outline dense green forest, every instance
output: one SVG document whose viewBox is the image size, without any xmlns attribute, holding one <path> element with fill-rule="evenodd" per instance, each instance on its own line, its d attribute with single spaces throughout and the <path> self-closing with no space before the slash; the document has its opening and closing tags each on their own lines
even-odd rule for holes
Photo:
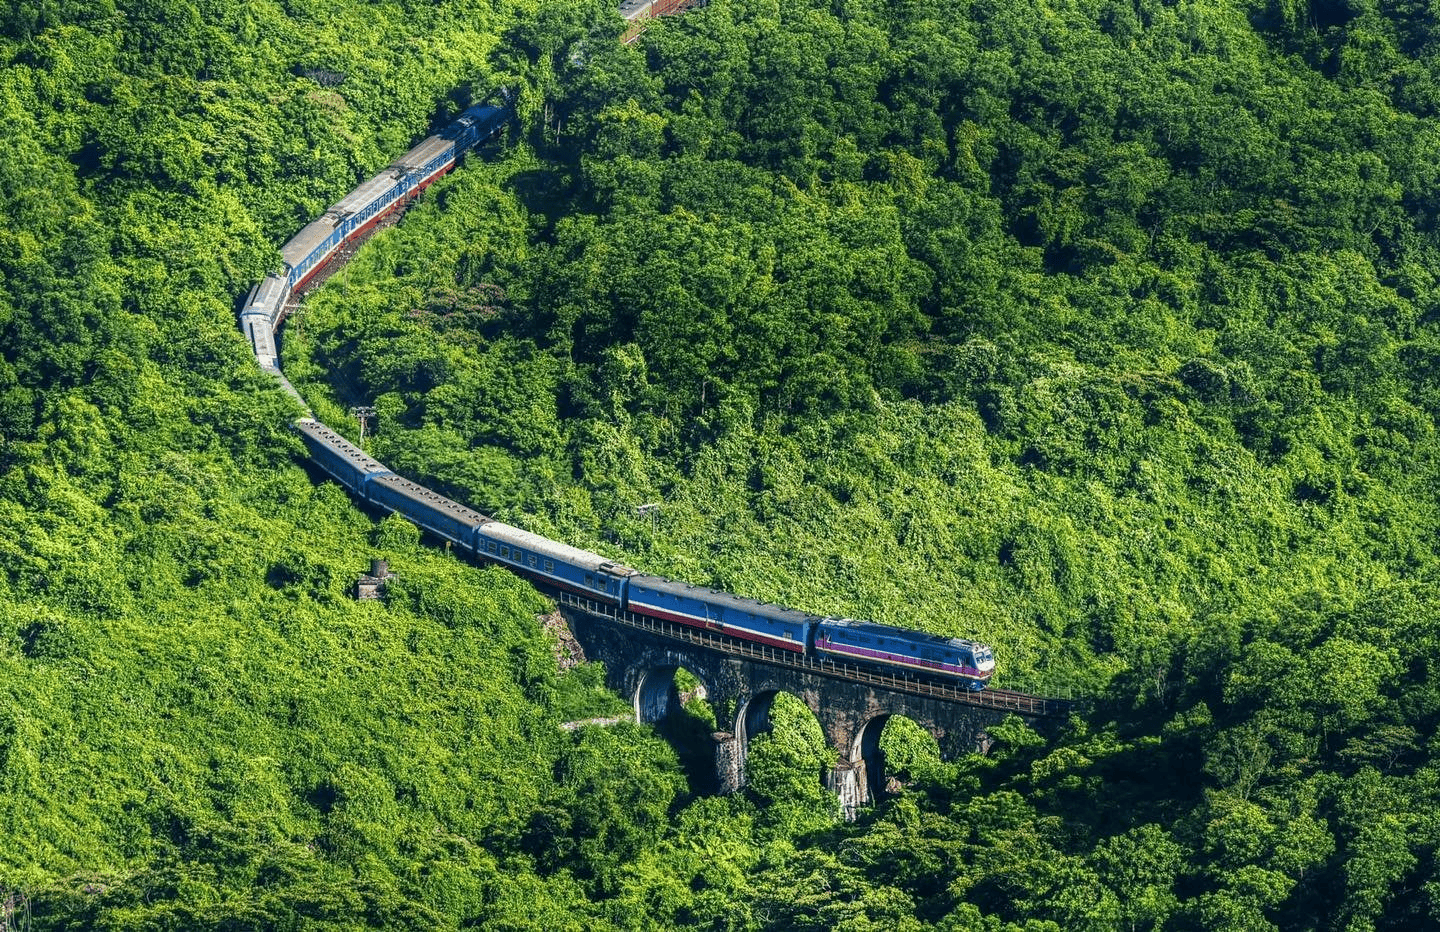
<svg viewBox="0 0 1440 932">
<path fill-rule="evenodd" d="M 0 920 L 32 929 L 443 928 L 1406 930 L 1440 924 L 1440 571 L 1436 421 L 1440 416 L 1440 26 L 1428 5 L 1400 0 L 1330 2 L 718 0 L 619 46 L 622 23 L 607 2 L 302 0 L 231 5 L 174 0 L 13 0 L 0 20 Z M 816 778 L 829 752 L 804 707 L 777 703 L 774 732 L 756 739 L 745 793 L 705 795 L 706 707 L 665 728 L 557 726 L 623 708 L 593 665 L 558 674 L 530 587 L 433 547 L 408 523 L 363 512 L 306 465 L 288 399 L 257 370 L 234 323 L 239 300 L 299 226 L 459 109 L 504 87 L 518 118 L 314 296 L 285 332 L 284 367 L 323 419 L 339 428 L 354 403 L 378 408 L 375 456 L 491 514 L 647 569 L 803 608 L 976 637 L 995 645 L 1003 685 L 1091 695 L 1057 736 L 1003 724 L 990 754 L 946 762 L 914 727 L 886 732 L 892 792 L 848 825 Z M 387 556 L 401 578 L 384 604 L 354 602 L 347 591 L 372 554 Z"/>
</svg>

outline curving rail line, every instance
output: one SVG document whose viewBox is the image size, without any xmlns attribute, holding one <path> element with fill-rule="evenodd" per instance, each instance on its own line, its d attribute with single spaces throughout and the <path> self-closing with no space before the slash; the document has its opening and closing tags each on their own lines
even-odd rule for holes
<svg viewBox="0 0 1440 932">
<path fill-rule="evenodd" d="M 450 128 L 423 141 L 383 173 L 363 183 L 295 237 L 281 250 L 287 266 L 284 275 L 272 274 L 253 289 L 240 315 L 241 328 L 252 344 L 258 364 L 307 410 L 307 417 L 295 422 L 303 434 L 330 437 L 329 445 L 368 462 L 368 471 L 379 470 L 417 495 L 466 511 L 462 506 L 417 485 L 400 479 L 310 416 L 304 400 L 280 370 L 275 336 L 292 300 L 300 297 L 306 285 L 315 286 L 352 256 L 360 243 L 382 223 L 393 222 L 423 187 L 451 168 L 465 149 L 497 132 L 507 116 L 502 107 L 478 106 L 466 111 Z M 1000 689 L 973 691 L 960 683 L 937 680 L 782 650 L 710 630 L 704 630 L 629 611 L 618 606 L 531 581 L 562 605 L 626 626 L 744 658 L 926 697 L 1036 717 L 1061 717 L 1073 707 L 1071 701 Z M 644 4 L 636 0 L 626 12 L 633 23 L 644 14 L 661 15 L 693 4 L 664 0 Z M 323 469 L 334 474 L 333 464 L 317 461 Z M 381 505 L 395 511 L 393 505 L 381 500 Z"/>
</svg>

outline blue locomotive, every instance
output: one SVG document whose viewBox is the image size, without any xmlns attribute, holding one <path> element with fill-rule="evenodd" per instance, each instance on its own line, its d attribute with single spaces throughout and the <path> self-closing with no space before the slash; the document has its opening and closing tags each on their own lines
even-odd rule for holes
<svg viewBox="0 0 1440 932">
<path fill-rule="evenodd" d="M 570 591 L 639 615 L 685 625 L 812 658 L 940 678 L 981 690 L 992 677 L 995 665 L 992 649 L 975 642 L 847 619 L 825 618 L 731 594 L 643 573 L 607 558 L 497 521 L 398 475 L 308 414 L 294 424 L 316 463 L 355 496 L 398 515 L 481 559 L 503 565 L 543 586 Z M 283 246 L 284 271 L 269 276 L 251 290 L 240 314 L 240 324 L 262 369 L 274 375 L 295 398 L 301 398 L 280 370 L 274 337 L 292 293 L 313 279 L 336 253 L 449 169 L 465 149 L 498 132 L 510 115 L 506 109 L 484 104 L 465 111 L 450 127 L 420 143 L 385 171 L 368 179 Z"/>
<path fill-rule="evenodd" d="M 983 688 L 993 674 L 995 663 L 992 648 L 967 639 L 949 638 L 868 622 L 843 619 L 825 619 L 818 624 L 814 634 L 813 649 L 816 656 L 842 661 L 853 661 L 960 679 L 975 689 Z"/>
</svg>

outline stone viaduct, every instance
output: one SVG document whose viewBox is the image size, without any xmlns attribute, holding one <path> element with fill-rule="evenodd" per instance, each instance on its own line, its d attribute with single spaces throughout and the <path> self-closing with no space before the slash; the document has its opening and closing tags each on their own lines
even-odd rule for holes
<svg viewBox="0 0 1440 932">
<path fill-rule="evenodd" d="M 558 606 L 589 659 L 605 662 L 609 686 L 633 701 L 637 721 L 653 724 L 681 708 L 673 677 L 681 666 L 699 679 L 716 714 L 715 759 L 720 792 L 737 792 L 745 782 L 745 760 L 750 738 L 769 729 L 769 708 L 779 692 L 794 694 L 812 710 L 830 745 L 838 751 L 838 762 L 822 779 L 837 794 L 847 819 L 875 797 L 886 781 L 879 739 L 888 717 L 901 714 L 932 733 L 946 758 L 988 750 L 991 740 L 984 730 L 1013 714 L 1037 723 L 1063 714 L 1069 703 L 992 690 L 976 694 L 955 690 L 925 696 L 923 685 L 877 675 L 871 683 L 823 672 L 828 665 L 804 658 L 748 656 L 733 651 L 730 640 L 686 629 L 665 634 L 635 626 L 651 622 L 631 615 L 629 625 L 605 607 L 562 598 Z"/>
</svg>

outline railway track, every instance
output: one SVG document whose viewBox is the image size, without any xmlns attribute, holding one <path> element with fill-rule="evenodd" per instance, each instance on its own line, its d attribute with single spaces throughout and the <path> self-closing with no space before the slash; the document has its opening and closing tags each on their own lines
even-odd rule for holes
<svg viewBox="0 0 1440 932">
<path fill-rule="evenodd" d="M 811 657 L 716 632 L 704 630 L 622 610 L 613 605 L 561 590 L 541 587 L 558 605 L 617 624 L 746 659 L 944 701 L 1044 718 L 1065 717 L 1075 705 L 1073 701 L 1002 689 L 969 690 L 952 683 Z"/>
<path fill-rule="evenodd" d="M 449 542 L 478 553 L 485 534 L 492 559 L 533 579 L 565 580 L 579 591 L 609 592 L 615 602 L 602 602 L 569 593 L 551 592 L 559 604 L 630 627 L 751 660 L 949 702 L 1043 718 L 1065 715 L 1073 702 L 1004 689 L 971 690 L 963 679 L 944 679 L 898 665 L 886 667 L 897 655 L 876 652 L 875 668 L 832 658 L 840 655 L 833 639 L 818 644 L 818 635 L 785 634 L 809 645 L 810 655 L 621 609 L 617 603 L 630 604 L 614 563 L 604 558 L 488 519 L 422 487 L 399 478 L 357 449 L 322 428 L 308 411 L 294 422 L 320 466 L 361 498 L 398 513 Z M 469 108 L 447 127 L 416 145 L 390 167 L 364 182 L 281 246 L 286 272 L 267 275 L 251 292 L 240 312 L 241 324 L 252 344 L 258 362 L 305 408 L 305 401 L 280 371 L 276 334 L 285 317 L 297 311 L 306 293 L 339 270 L 377 229 L 393 224 L 428 185 L 455 166 L 466 150 L 498 134 L 513 115 L 506 105 L 484 103 Z M 749 603 L 750 630 L 757 637 L 789 611 L 805 630 L 847 632 L 865 627 L 865 623 L 833 619 L 807 619 L 798 612 Z M 955 639 L 949 662 L 937 650 L 931 664 L 949 663 L 952 671 L 973 677 L 994 667 L 989 648 Z M 627 0 L 622 12 L 633 22 L 697 5 L 701 0 Z M 847 634 L 858 639 L 894 636 L 902 656 L 916 658 L 917 644 L 944 640 L 872 624 L 878 635 Z M 713 592 L 699 599 L 705 606 L 701 614 L 730 612 L 729 602 L 747 603 L 737 596 Z M 670 591 L 677 584 L 627 572 L 623 575 L 657 590 L 647 597 L 689 598 Z M 641 600 L 635 603 L 643 610 L 680 617 Z M 726 625 L 734 631 L 748 630 L 745 621 Z"/>
</svg>

